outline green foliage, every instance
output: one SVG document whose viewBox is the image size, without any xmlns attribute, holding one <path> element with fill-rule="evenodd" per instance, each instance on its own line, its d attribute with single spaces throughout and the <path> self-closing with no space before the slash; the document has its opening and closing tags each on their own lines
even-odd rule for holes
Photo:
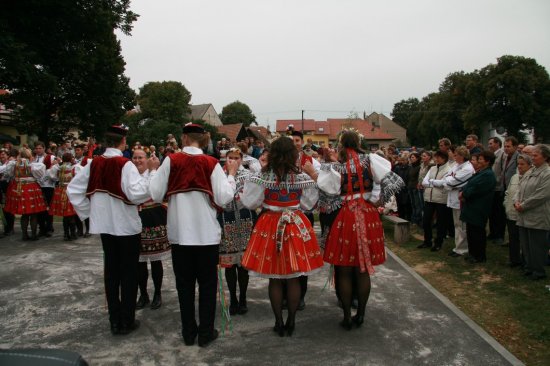
<svg viewBox="0 0 550 366">
<path fill-rule="evenodd" d="M 256 122 L 256 118 L 247 104 L 237 101 L 224 106 L 220 115 L 221 120 L 224 125 L 229 124 L 234 124 L 243 123 L 245 127 L 249 127 L 252 122 Z"/>
<path fill-rule="evenodd" d="M 184 122 L 184 118 L 190 111 L 189 105 L 191 98 L 191 94 L 182 83 L 175 81 L 164 81 L 162 82 L 149 82 L 140 88 L 139 94 L 137 99 L 143 118 L 153 118 L 156 120 L 161 120 L 168 121 L 180 124 Z"/>
<path fill-rule="evenodd" d="M 90 0 L 77 2 L 27 0 L 3 2 L 0 16 L 0 88 L 8 89 L 11 93 L 2 97 L 0 101 L 14 111 L 14 121 L 18 130 L 23 133 L 36 133 L 42 140 L 62 139 L 71 127 L 80 129 L 83 136 L 90 135 L 101 136 L 107 126 L 118 120 L 133 103 L 135 95 L 128 85 L 128 80 L 124 75 L 124 61 L 121 55 L 120 45 L 114 33 L 115 28 L 129 34 L 137 15 L 129 10 L 129 0 Z"/>
<path fill-rule="evenodd" d="M 550 79 L 546 70 L 533 59 L 516 56 L 502 56 L 498 61 L 472 73 L 456 72 L 449 74 L 441 84 L 438 92 L 430 94 L 418 101 L 415 97 L 395 103 L 392 113 L 393 120 L 407 129 L 408 137 L 412 145 L 431 147 L 435 146 L 438 139 L 445 136 L 458 145 L 468 133 L 475 133 L 480 135 L 482 126 L 490 123 L 494 127 L 504 127 L 510 135 L 521 137 L 523 128 L 534 128 L 537 136 L 541 141 L 550 141 L 550 126 L 547 122 L 550 117 Z"/>
</svg>

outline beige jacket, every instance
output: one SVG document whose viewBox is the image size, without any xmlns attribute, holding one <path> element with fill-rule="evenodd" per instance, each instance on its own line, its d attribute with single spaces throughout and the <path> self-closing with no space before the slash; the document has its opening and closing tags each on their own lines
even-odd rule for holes
<svg viewBox="0 0 550 366">
<path fill-rule="evenodd" d="M 517 225 L 522 227 L 543 230 L 550 230 L 550 166 L 544 163 L 541 167 L 533 169 L 524 175 L 519 184 L 517 192 L 514 197 L 514 202 L 520 202 L 524 210 L 518 213 Z"/>
<path fill-rule="evenodd" d="M 447 204 L 447 197 L 448 191 L 441 187 L 435 187 L 433 182 L 444 179 L 448 174 L 450 170 L 448 163 L 446 163 L 440 166 L 432 166 L 424 178 L 422 182 L 424 189 L 424 201 L 438 203 Z"/>
</svg>

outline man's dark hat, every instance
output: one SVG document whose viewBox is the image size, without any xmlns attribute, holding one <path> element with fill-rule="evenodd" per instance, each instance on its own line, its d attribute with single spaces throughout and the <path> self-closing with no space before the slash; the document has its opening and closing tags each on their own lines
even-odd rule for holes
<svg viewBox="0 0 550 366">
<path fill-rule="evenodd" d="M 291 132 L 291 136 L 299 136 L 303 141 L 303 133 L 299 131 L 294 130 Z"/>
<path fill-rule="evenodd" d="M 183 126 L 182 132 L 183 134 L 196 133 L 203 134 L 206 132 L 202 126 L 198 124 L 188 123 Z"/>
<path fill-rule="evenodd" d="M 111 126 L 107 129 L 107 132 L 123 136 L 127 136 L 128 130 L 129 130 L 128 126 L 127 126 L 123 124 L 119 125 L 115 125 Z"/>
</svg>

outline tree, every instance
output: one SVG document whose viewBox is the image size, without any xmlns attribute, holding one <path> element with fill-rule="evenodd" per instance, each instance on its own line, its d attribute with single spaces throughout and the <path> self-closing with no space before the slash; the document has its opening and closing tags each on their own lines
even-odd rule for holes
<svg viewBox="0 0 550 366">
<path fill-rule="evenodd" d="M 156 144 L 165 143 L 166 135 L 171 134 L 178 136 L 181 134 L 181 130 L 183 123 L 188 121 L 188 115 L 190 111 L 189 103 L 191 98 L 191 94 L 182 83 L 175 81 L 165 81 L 161 82 L 148 82 L 141 87 L 137 99 L 139 106 L 139 110 L 126 116 L 121 120 L 130 127 L 128 140 L 132 142 L 139 141 L 144 144 Z"/>
<path fill-rule="evenodd" d="M 37 134 L 40 139 L 47 141 L 51 138 L 62 138 L 72 126 L 81 130 L 83 135 L 101 136 L 107 126 L 115 122 L 133 105 L 135 94 L 128 86 L 128 78 L 124 77 L 125 64 L 121 54 L 120 45 L 114 33 L 116 28 L 129 35 L 137 15 L 129 10 L 129 0 L 88 0 L 76 2 L 57 0 L 46 1 L 34 0 L 4 2 L 0 15 L 0 87 L 11 92 L 1 97 L 0 102 L 14 111 L 13 117 L 16 127 L 20 132 Z"/>
<path fill-rule="evenodd" d="M 220 115 L 221 120 L 224 125 L 229 124 L 234 124 L 243 123 L 245 127 L 249 127 L 252 122 L 256 122 L 256 118 L 249 107 L 244 103 L 237 101 L 224 106 Z"/>
<path fill-rule="evenodd" d="M 184 117 L 190 113 L 190 109 L 189 105 L 191 98 L 191 94 L 182 83 L 175 81 L 164 81 L 162 82 L 149 82 L 140 88 L 139 94 L 137 100 L 144 118 L 152 118 L 156 120 L 161 120 L 180 123 L 184 122 Z"/>
<path fill-rule="evenodd" d="M 546 141 L 550 140 L 550 128 L 547 121 L 550 116 L 550 78 L 545 68 L 537 64 L 536 60 L 519 56 L 510 56 L 506 55 L 497 59 L 497 64 L 491 64 L 480 70 L 475 72 L 475 83 L 471 83 L 468 90 L 470 104 L 465 116 L 466 121 L 469 126 L 485 123 L 490 123 L 494 128 L 503 127 L 512 135 L 518 135 L 520 130 L 533 127 L 537 136 Z"/>
</svg>

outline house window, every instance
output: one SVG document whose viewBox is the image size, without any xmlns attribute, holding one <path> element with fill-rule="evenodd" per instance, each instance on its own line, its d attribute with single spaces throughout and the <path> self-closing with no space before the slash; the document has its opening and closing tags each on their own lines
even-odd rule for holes
<svg viewBox="0 0 550 366">
<path fill-rule="evenodd" d="M 319 133 L 320 132 L 324 132 L 324 128 L 323 127 L 319 127 L 321 128 L 318 128 Z"/>
</svg>

